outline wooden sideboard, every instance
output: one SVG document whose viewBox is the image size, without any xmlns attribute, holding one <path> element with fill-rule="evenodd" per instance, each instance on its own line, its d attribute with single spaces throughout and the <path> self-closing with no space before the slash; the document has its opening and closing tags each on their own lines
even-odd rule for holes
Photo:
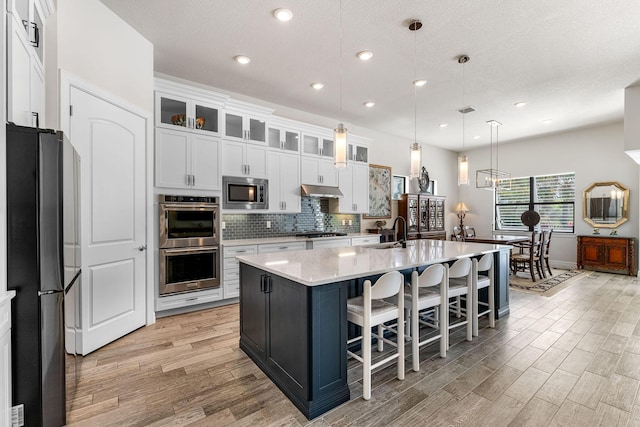
<svg viewBox="0 0 640 427">
<path fill-rule="evenodd" d="M 402 194 L 401 198 L 398 202 L 398 212 L 407 222 L 407 239 L 429 239 L 446 240 L 446 234 L 444 221 L 445 215 L 445 197 L 426 194 Z"/>
<path fill-rule="evenodd" d="M 590 235 L 586 236 L 577 236 L 577 264 L 578 268 L 607 272 L 622 273 L 630 275 L 635 275 L 635 238 L 620 237 L 614 236 L 605 236 Z"/>
</svg>

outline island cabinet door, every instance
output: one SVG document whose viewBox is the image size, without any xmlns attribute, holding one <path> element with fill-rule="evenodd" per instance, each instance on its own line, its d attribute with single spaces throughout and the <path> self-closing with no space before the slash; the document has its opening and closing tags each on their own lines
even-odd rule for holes
<svg viewBox="0 0 640 427">
<path fill-rule="evenodd" d="M 267 295 L 264 291 L 265 283 L 265 274 L 260 270 L 243 265 L 240 276 L 240 321 L 241 339 L 242 343 L 250 347 L 250 350 L 262 358 L 266 360 L 267 348 Z"/>
<path fill-rule="evenodd" d="M 308 346 L 308 332 L 307 287 L 271 274 L 267 291 L 268 299 L 268 332 L 269 336 L 268 345 L 267 362 L 271 369 L 280 372 L 281 376 L 296 393 L 308 400 L 309 372 L 307 352 Z"/>
</svg>

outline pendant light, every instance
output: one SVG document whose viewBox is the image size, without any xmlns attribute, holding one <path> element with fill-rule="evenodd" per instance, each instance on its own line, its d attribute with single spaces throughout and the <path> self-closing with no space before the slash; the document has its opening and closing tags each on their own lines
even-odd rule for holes
<svg viewBox="0 0 640 427">
<path fill-rule="evenodd" d="M 476 171 L 476 187 L 479 188 L 493 190 L 493 189 L 510 190 L 511 184 L 511 174 L 499 169 L 498 145 L 499 139 L 499 127 L 503 124 L 495 120 L 490 120 L 486 122 L 490 127 L 490 168 Z M 494 130 L 495 128 L 496 142 L 496 151 L 495 155 L 496 163 L 496 168 L 493 168 L 493 161 L 494 157 L 493 150 L 493 136 Z"/>
<path fill-rule="evenodd" d="M 418 87 L 424 86 L 425 80 L 417 78 L 417 47 L 416 34 L 422 27 L 422 22 L 414 18 L 409 25 L 408 29 L 414 33 L 414 75 L 413 90 L 414 112 L 414 142 L 410 147 L 410 177 L 415 178 L 419 177 L 421 173 L 422 161 L 422 147 L 417 141 L 417 103 L 416 99 L 417 95 L 416 92 Z"/>
<path fill-rule="evenodd" d="M 347 164 L 347 130 L 341 121 L 334 130 L 334 163 L 336 168 L 346 168 Z M 340 116 L 342 116 L 342 0 L 340 0 L 339 21 L 339 101 Z"/>
<path fill-rule="evenodd" d="M 458 63 L 462 65 L 462 101 L 463 109 L 458 110 L 462 115 L 462 149 L 463 155 L 458 156 L 458 185 L 469 185 L 469 166 L 468 157 L 464 154 L 465 144 L 465 118 L 466 114 L 476 110 L 471 107 L 465 107 L 465 75 L 464 71 L 465 65 L 470 59 L 470 57 L 466 55 L 460 55 L 458 58 Z"/>
</svg>

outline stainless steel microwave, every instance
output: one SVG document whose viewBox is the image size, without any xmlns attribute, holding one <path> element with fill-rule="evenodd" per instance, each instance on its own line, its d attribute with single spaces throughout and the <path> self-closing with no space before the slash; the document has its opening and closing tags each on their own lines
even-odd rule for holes
<svg viewBox="0 0 640 427">
<path fill-rule="evenodd" d="M 222 176 L 223 186 L 223 201 L 222 205 L 224 209 L 269 209 L 268 199 L 268 180 L 255 178 L 242 177 Z"/>
</svg>

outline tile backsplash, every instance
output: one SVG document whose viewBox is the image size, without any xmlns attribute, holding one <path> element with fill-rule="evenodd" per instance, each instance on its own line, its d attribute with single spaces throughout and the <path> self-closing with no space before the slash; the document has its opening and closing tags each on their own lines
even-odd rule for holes
<svg viewBox="0 0 640 427">
<path fill-rule="evenodd" d="M 260 214 L 256 213 L 238 214 L 222 214 L 222 221 L 226 222 L 223 232 L 223 240 L 288 236 L 299 233 L 313 231 L 360 233 L 360 214 L 339 214 L 329 213 L 329 200 L 309 197 L 301 197 L 301 212 L 296 214 Z M 271 227 L 267 229 L 267 221 L 271 222 Z M 347 225 L 342 225 L 343 219 Z"/>
</svg>

